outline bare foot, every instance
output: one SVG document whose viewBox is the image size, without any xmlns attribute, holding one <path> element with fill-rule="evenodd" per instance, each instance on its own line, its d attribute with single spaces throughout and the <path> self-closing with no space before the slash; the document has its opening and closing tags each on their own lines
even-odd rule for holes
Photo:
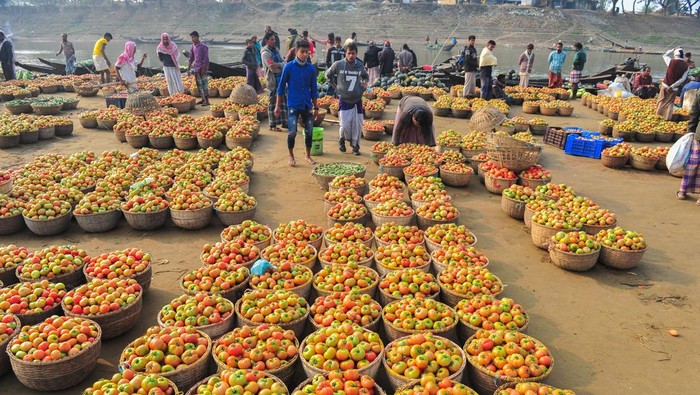
<svg viewBox="0 0 700 395">
<path fill-rule="evenodd" d="M 676 198 L 679 200 L 685 200 L 686 198 L 686 194 L 684 192 L 680 191 L 679 190 L 676 194 Z"/>
<path fill-rule="evenodd" d="M 289 161 L 289 165 L 290 167 L 294 167 L 296 166 L 296 162 L 295 158 L 291 158 L 290 156 Z"/>
<path fill-rule="evenodd" d="M 308 156 L 305 158 L 307 162 L 313 165 L 316 165 L 318 162 L 314 160 L 314 159 L 309 156 Z"/>
<path fill-rule="evenodd" d="M 695 203 L 695 205 L 700 206 L 700 199 L 698 199 Z"/>
</svg>

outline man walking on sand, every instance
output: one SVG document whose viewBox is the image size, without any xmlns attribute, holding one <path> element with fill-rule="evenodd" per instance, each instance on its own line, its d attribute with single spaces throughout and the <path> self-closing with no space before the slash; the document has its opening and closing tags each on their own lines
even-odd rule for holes
<svg viewBox="0 0 700 395">
<path fill-rule="evenodd" d="M 548 76 L 548 88 L 561 88 L 563 84 L 562 74 L 562 68 L 564 63 L 566 59 L 566 54 L 563 50 L 563 45 L 560 41 L 555 45 L 555 50 L 551 52 L 548 58 L 549 69 Z"/>
<path fill-rule="evenodd" d="M 107 43 L 111 41 L 112 37 L 111 33 L 107 32 L 101 38 L 96 41 L 93 51 L 93 60 L 94 66 L 96 70 L 100 75 L 100 83 L 111 83 L 111 76 L 110 69 L 111 63 L 108 58 L 106 54 L 106 47 Z"/>
<path fill-rule="evenodd" d="M 201 96 L 201 100 L 196 103 L 205 106 L 209 106 L 208 71 L 209 65 L 208 46 L 200 41 L 200 37 L 197 31 L 190 32 L 190 37 L 192 41 L 192 45 L 190 50 L 189 57 L 188 72 L 194 72 L 196 84 Z"/>
<path fill-rule="evenodd" d="M 287 143 L 289 152 L 289 166 L 297 166 L 293 151 L 298 128 L 297 123 L 300 116 L 305 132 L 306 161 L 313 165 L 318 164 L 310 155 L 313 138 L 312 132 L 314 119 L 318 112 L 318 106 L 317 102 L 318 94 L 316 78 L 317 73 L 316 69 L 309 61 L 309 46 L 307 42 L 301 40 L 296 43 L 296 58 L 284 66 L 277 89 L 277 97 L 274 115 L 279 118 L 282 96 L 287 91 L 288 125 Z"/>
<path fill-rule="evenodd" d="M 75 50 L 72 42 L 68 41 L 68 37 L 66 33 L 62 33 L 61 37 L 62 41 L 60 45 L 60 48 L 56 55 L 57 56 L 63 53 L 65 57 L 65 61 L 66 65 L 65 70 L 66 75 L 70 75 L 74 74 L 75 70 L 75 64 L 76 60 L 75 55 Z"/>
<path fill-rule="evenodd" d="M 520 55 L 519 62 L 519 75 L 520 79 L 519 83 L 519 87 L 523 88 L 527 88 L 529 84 L 529 77 L 532 71 L 535 56 L 534 51 L 534 44 L 528 44 L 524 53 Z"/>
<path fill-rule="evenodd" d="M 488 100 L 492 99 L 492 87 L 493 79 L 492 75 L 493 69 L 497 64 L 497 59 L 493 53 L 497 43 L 493 40 L 489 40 L 486 47 L 482 51 L 479 59 L 480 73 L 480 77 L 481 99 Z"/>
<path fill-rule="evenodd" d="M 583 69 L 587 59 L 586 54 L 582 49 L 583 48 L 582 43 L 578 42 L 573 45 L 575 52 L 573 60 L 573 66 L 570 72 L 569 81 L 571 84 L 572 91 L 572 95 L 571 99 L 577 99 L 578 85 L 580 81 Z"/>
<path fill-rule="evenodd" d="M 345 141 L 349 140 L 354 155 L 360 155 L 360 141 L 363 125 L 363 119 L 362 98 L 369 76 L 362 62 L 357 59 L 357 53 L 358 51 L 356 43 L 350 43 L 346 48 L 345 55 L 345 59 L 336 62 L 327 70 L 327 74 L 336 78 L 329 79 L 336 82 L 334 88 L 338 94 L 339 98 L 339 119 L 340 123 L 339 136 L 339 149 L 342 153 L 346 151 Z"/>
<path fill-rule="evenodd" d="M 463 52 L 465 75 L 463 94 L 464 97 L 474 96 L 476 91 L 476 74 L 479 64 L 479 60 L 476 48 L 475 47 L 475 36 L 471 34 L 468 38 L 468 45 L 464 48 Z"/>
</svg>

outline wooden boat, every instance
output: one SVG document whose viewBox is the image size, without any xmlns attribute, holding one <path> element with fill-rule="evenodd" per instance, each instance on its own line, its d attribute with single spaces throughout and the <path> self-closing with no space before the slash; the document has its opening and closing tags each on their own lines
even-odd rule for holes
<svg viewBox="0 0 700 395">
<path fill-rule="evenodd" d="M 62 75 L 66 74 L 65 73 L 65 64 L 49 61 L 38 56 L 38 60 L 42 63 L 52 67 Z M 88 67 L 81 65 L 77 65 L 75 70 L 74 75 L 79 75 L 92 74 L 96 73 L 93 67 Z"/>
<path fill-rule="evenodd" d="M 241 62 L 237 62 L 222 64 L 216 63 L 210 61 L 209 66 L 209 73 L 212 78 L 223 78 L 239 76 L 246 76 L 246 69 L 245 65 Z M 183 55 L 187 58 L 189 57 L 189 51 L 184 50 L 186 51 L 182 51 Z"/>
<path fill-rule="evenodd" d="M 451 51 L 456 45 L 456 43 L 452 43 L 448 44 L 443 47 L 442 45 L 438 44 L 427 44 L 427 48 L 430 49 L 434 50 Z"/>
<path fill-rule="evenodd" d="M 20 62 L 15 62 L 15 65 L 33 73 L 37 73 L 55 75 L 64 75 L 64 70 L 58 70 L 52 67 L 36 65 L 22 63 Z"/>
</svg>

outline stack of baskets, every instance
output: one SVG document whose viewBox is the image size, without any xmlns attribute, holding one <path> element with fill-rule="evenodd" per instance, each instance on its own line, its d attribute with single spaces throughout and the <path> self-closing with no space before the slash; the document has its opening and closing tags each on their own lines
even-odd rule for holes
<svg viewBox="0 0 700 395">
<path fill-rule="evenodd" d="M 496 108 L 491 106 L 487 106 L 474 112 L 470 120 L 470 124 L 471 130 L 475 130 L 487 132 L 492 131 L 505 120 L 506 116 Z"/>
<path fill-rule="evenodd" d="M 542 150 L 542 146 L 518 140 L 509 136 L 491 133 L 487 137 L 487 152 L 492 162 L 497 166 L 507 168 L 515 172 L 519 172 L 528 168 L 536 164 L 540 157 Z"/>
</svg>

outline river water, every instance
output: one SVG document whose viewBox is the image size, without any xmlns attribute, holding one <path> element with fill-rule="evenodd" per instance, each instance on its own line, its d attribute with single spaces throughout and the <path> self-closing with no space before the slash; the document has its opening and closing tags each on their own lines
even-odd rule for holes
<svg viewBox="0 0 700 395">
<path fill-rule="evenodd" d="M 59 46 L 59 42 L 31 42 L 23 40 L 15 43 L 17 61 L 31 63 L 38 63 L 37 57 L 63 62 L 63 55 L 55 56 Z M 588 51 L 584 74 L 594 74 L 626 59 L 630 55 L 596 51 Z M 494 53 L 498 59 L 498 65 L 495 73 L 506 73 L 512 69 L 518 71 L 517 62 L 523 49 L 504 44 L 496 47 Z M 240 61 L 244 50 L 244 46 L 228 46 L 210 45 L 209 52 L 211 62 L 227 63 Z M 428 64 L 439 63 L 454 55 L 458 55 L 460 50 L 456 48 L 449 52 L 428 49 L 422 45 L 411 48 L 416 52 L 419 64 Z M 550 50 L 535 48 L 535 61 L 532 78 L 545 77 L 548 69 L 547 60 Z M 640 55 L 640 63 L 645 63 L 649 65 L 655 78 L 661 78 L 665 72 L 666 68 L 661 55 Z M 161 66 L 155 53 L 156 45 L 144 44 L 137 44 L 137 60 L 144 51 L 149 55 L 144 63 L 145 67 L 156 67 Z M 73 42 L 76 49 L 78 61 L 91 59 L 93 43 L 89 42 Z M 117 38 L 108 44 L 107 55 L 113 63 L 123 48 L 124 39 Z M 569 52 L 565 64 L 565 71 L 570 68 L 574 53 Z M 325 48 L 318 48 L 320 52 L 315 55 L 325 60 Z M 190 49 L 188 44 L 179 44 L 180 50 Z M 400 50 L 400 43 L 395 42 L 395 51 Z M 187 60 L 182 56 L 179 63 L 186 64 Z M 361 54 L 366 47 L 360 47 Z M 481 47 L 477 44 L 477 50 L 481 51 Z"/>
</svg>

